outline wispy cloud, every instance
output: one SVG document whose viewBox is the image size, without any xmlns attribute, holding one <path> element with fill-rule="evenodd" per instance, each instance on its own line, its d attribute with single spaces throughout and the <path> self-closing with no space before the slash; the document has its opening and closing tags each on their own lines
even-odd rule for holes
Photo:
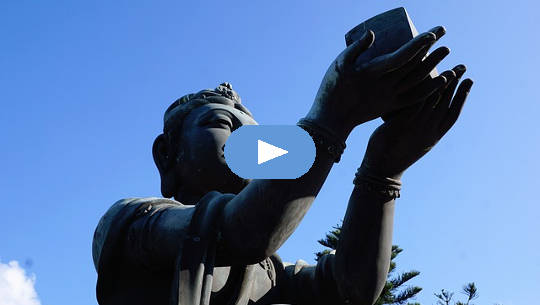
<svg viewBox="0 0 540 305">
<path fill-rule="evenodd" d="M 34 287 L 35 281 L 35 275 L 27 275 L 24 269 L 20 267 L 18 261 L 11 261 L 10 263 L 4 264 L 0 262 L 0 305 L 40 305 L 40 302 Z"/>
</svg>

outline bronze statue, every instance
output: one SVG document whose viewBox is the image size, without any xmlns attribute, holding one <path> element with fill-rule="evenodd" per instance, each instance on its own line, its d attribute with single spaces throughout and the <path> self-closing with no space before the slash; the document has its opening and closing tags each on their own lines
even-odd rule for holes
<svg viewBox="0 0 540 305">
<path fill-rule="evenodd" d="M 449 53 L 449 48 L 441 47 L 427 55 L 429 49 L 446 31 L 439 26 L 413 38 L 392 52 L 370 57 L 362 56 L 375 41 L 375 34 L 369 29 L 338 55 L 327 70 L 311 109 L 298 124 L 313 136 L 318 154 L 312 168 L 300 178 L 291 180 L 244 180 L 230 171 L 223 158 L 224 144 L 231 132 L 242 125 L 257 123 L 230 84 L 225 83 L 212 90 L 205 90 L 179 98 L 166 110 L 163 131 L 155 140 L 152 151 L 161 179 L 161 192 L 165 198 L 134 198 L 117 201 L 100 220 L 94 237 L 93 256 L 98 275 L 97 296 L 99 304 L 210 305 L 235 304 L 372 304 L 381 292 L 389 269 L 395 200 L 401 189 L 400 179 L 406 169 L 429 151 L 455 123 L 473 83 L 467 79 L 458 84 L 466 69 L 462 64 L 437 76 L 429 74 Z M 349 200 L 337 251 L 321 258 L 316 265 L 283 263 L 275 253 L 297 227 L 321 188 L 333 164 L 339 160 L 349 134 L 356 126 L 381 116 L 385 122 L 373 132 L 354 181 L 355 186 Z"/>
</svg>

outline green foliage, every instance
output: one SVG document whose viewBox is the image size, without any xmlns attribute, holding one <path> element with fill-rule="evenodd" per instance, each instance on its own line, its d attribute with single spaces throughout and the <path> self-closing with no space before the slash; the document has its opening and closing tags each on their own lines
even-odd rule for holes
<svg viewBox="0 0 540 305">
<path fill-rule="evenodd" d="M 393 304 L 398 305 L 421 305 L 418 303 L 407 303 L 423 289 L 417 286 L 402 286 L 406 283 L 421 273 L 414 270 L 395 275 L 396 264 L 394 259 L 404 250 L 393 244 L 392 248 L 390 266 L 386 284 L 381 294 L 375 303 L 375 305 Z M 438 293 L 434 294 L 437 299 L 437 305 L 474 305 L 471 301 L 479 297 L 474 281 L 467 284 L 462 288 L 462 292 L 467 298 L 465 302 L 457 301 L 452 304 L 454 293 L 443 289 Z M 336 224 L 330 232 L 326 234 L 325 238 L 317 241 L 322 245 L 328 248 L 315 254 L 317 260 L 322 256 L 328 254 L 337 248 L 338 243 L 341 232 L 341 226 Z"/>
<path fill-rule="evenodd" d="M 462 292 L 467 298 L 465 302 L 460 301 L 456 301 L 453 305 L 474 305 L 471 301 L 475 299 L 479 296 L 474 282 L 472 282 L 467 284 L 462 288 Z M 440 293 L 435 293 L 437 300 L 437 305 L 451 305 L 452 300 L 454 293 L 442 289 Z"/>
<path fill-rule="evenodd" d="M 330 248 L 316 253 L 316 260 L 317 260 L 322 256 L 330 253 L 331 251 L 336 249 L 341 231 L 341 226 L 337 225 L 333 227 L 333 228 L 330 232 L 326 234 L 325 238 L 323 239 L 318 240 L 319 244 L 320 244 L 328 248 Z"/>
<path fill-rule="evenodd" d="M 454 293 L 442 289 L 441 292 L 442 293 L 436 294 L 438 293 L 433 294 L 437 297 L 437 305 L 449 305 L 451 301 L 454 294 Z"/>
</svg>

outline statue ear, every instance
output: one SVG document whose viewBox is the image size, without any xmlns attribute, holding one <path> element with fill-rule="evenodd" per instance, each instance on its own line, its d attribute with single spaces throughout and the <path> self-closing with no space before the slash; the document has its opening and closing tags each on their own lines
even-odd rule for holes
<svg viewBox="0 0 540 305">
<path fill-rule="evenodd" d="M 176 165 L 174 151 L 171 146 L 168 136 L 164 134 L 160 134 L 155 140 L 153 144 L 152 151 L 154 161 L 159 171 L 161 179 L 161 192 L 164 197 L 169 198 L 173 196 L 175 192 L 178 188 L 176 174 L 174 170 Z"/>
</svg>

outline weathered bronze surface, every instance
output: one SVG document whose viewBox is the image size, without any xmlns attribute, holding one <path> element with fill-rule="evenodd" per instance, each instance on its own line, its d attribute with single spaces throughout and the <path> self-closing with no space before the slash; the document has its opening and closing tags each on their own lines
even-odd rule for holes
<svg viewBox="0 0 540 305">
<path fill-rule="evenodd" d="M 156 304 L 192 305 L 211 304 L 372 304 L 381 292 L 389 269 L 395 201 L 399 196 L 404 171 L 430 150 L 456 122 L 472 84 L 470 79 L 459 82 L 466 69 L 463 65 L 430 77 L 430 73 L 449 52 L 449 48 L 441 47 L 428 54 L 429 48 L 446 33 L 442 26 L 418 35 L 405 11 L 398 9 L 367 21 L 347 34 L 347 48 L 330 64 L 310 110 L 300 123 L 317 141 L 317 156 L 312 168 L 302 177 L 292 180 L 242 180 L 228 169 L 223 154 L 225 141 L 233 130 L 243 125 L 257 123 L 230 84 L 224 83 L 214 89 L 187 95 L 174 102 L 165 112 L 163 133 L 155 139 L 152 150 L 155 163 L 160 173 L 162 198 L 133 198 L 117 201 L 100 220 L 93 240 L 93 258 L 98 273 L 97 296 L 99 304 Z M 299 260 L 294 264 L 283 263 L 275 253 L 294 231 L 318 194 L 340 152 L 329 149 L 344 142 L 354 127 L 381 116 L 384 122 L 372 133 L 364 158 L 354 179 L 355 187 L 350 197 L 337 250 L 321 258 L 315 266 Z"/>
</svg>

